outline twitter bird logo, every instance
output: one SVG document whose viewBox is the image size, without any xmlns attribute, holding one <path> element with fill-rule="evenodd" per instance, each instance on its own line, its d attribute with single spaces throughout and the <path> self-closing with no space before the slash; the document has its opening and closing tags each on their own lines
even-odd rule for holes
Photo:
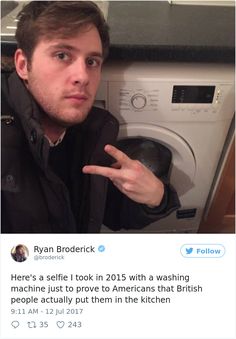
<svg viewBox="0 0 236 339">
<path fill-rule="evenodd" d="M 193 252 L 193 248 L 192 247 L 190 248 L 186 248 L 186 254 L 191 254 Z"/>
</svg>

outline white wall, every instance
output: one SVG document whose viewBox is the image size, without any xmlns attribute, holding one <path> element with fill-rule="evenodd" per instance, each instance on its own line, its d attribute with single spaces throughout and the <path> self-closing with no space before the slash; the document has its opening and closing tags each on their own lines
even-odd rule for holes
<svg viewBox="0 0 236 339">
<path fill-rule="evenodd" d="M 222 6 L 233 6 L 235 5 L 235 1 L 231 0 L 194 0 L 167 0 L 170 4 L 177 5 L 205 5 Z"/>
</svg>

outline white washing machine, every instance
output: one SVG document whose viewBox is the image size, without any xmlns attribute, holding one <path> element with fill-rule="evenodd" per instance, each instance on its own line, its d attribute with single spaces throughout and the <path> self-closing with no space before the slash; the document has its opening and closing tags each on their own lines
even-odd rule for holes
<svg viewBox="0 0 236 339">
<path fill-rule="evenodd" d="M 220 157 L 234 113 L 234 67 L 230 65 L 216 64 L 168 63 L 118 62 L 120 63 L 109 63 L 104 66 L 102 80 L 97 96 L 96 104 L 101 105 L 110 111 L 120 121 L 120 128 L 119 139 L 134 138 L 142 138 L 158 142 L 167 147 L 172 152 L 172 164 L 170 176 L 170 181 L 177 191 L 182 207 L 167 217 L 140 230 L 134 232 L 168 233 L 173 232 L 197 232 Z M 104 225 L 101 232 L 111 232 Z"/>
</svg>

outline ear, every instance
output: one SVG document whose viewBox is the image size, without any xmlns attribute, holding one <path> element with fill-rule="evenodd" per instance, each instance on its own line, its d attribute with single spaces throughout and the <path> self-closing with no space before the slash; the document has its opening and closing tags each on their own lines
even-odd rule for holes
<svg viewBox="0 0 236 339">
<path fill-rule="evenodd" d="M 20 77 L 21 78 L 24 80 L 28 80 L 28 61 L 24 53 L 21 49 L 17 49 L 15 53 L 15 58 L 14 56 L 15 62 L 16 71 Z"/>
</svg>

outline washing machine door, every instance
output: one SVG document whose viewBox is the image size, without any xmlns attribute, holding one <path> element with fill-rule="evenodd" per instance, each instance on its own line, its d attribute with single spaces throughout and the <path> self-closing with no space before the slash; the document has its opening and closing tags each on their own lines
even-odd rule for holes
<svg viewBox="0 0 236 339">
<path fill-rule="evenodd" d="M 194 180 L 196 168 L 196 163 L 195 159 L 194 154 L 189 144 L 182 138 L 178 135 L 172 131 L 163 127 L 151 125 L 143 124 L 135 124 L 130 123 L 120 125 L 120 129 L 118 139 L 122 139 L 139 138 L 150 140 L 157 142 L 165 146 L 171 151 L 172 155 L 172 163 L 170 171 L 170 182 L 174 187 L 178 193 L 179 197 L 183 195 L 191 189 L 194 185 Z"/>
</svg>

